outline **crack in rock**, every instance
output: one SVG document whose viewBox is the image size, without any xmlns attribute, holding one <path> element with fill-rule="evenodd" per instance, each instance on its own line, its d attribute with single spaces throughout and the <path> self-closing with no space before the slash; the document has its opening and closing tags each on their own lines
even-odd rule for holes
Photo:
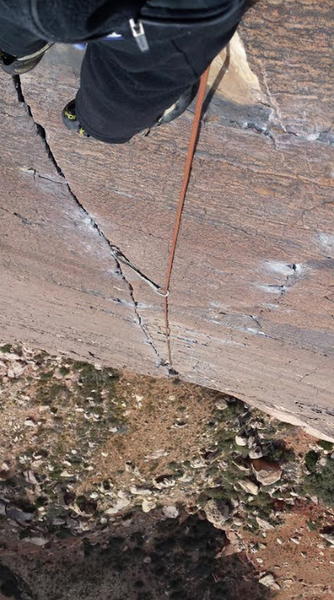
<svg viewBox="0 0 334 600">
<path fill-rule="evenodd" d="M 63 186 L 66 185 L 66 181 L 62 180 L 58 181 L 51 176 L 47 174 L 43 175 L 39 173 L 36 169 L 32 168 L 30 168 L 20 167 L 20 170 L 25 173 L 32 176 L 34 179 L 43 180 L 50 182 L 54 184 Z"/>
<path fill-rule="evenodd" d="M 114 247 L 96 222 L 84 207 L 75 194 L 67 181 L 63 172 L 59 166 L 48 142 L 46 138 L 46 131 L 40 124 L 36 122 L 33 116 L 31 108 L 26 101 L 23 93 L 20 76 L 16 74 L 13 79 L 19 103 L 24 105 L 28 115 L 33 121 L 36 127 L 37 133 L 43 141 L 45 149 L 49 159 L 59 175 L 64 181 L 70 195 L 76 204 L 84 213 L 92 226 L 108 245 L 111 254 L 116 264 L 116 272 L 124 281 L 128 288 L 129 294 L 132 301 L 137 324 L 141 329 L 145 337 L 145 341 L 152 349 L 157 358 L 156 367 L 165 366 L 165 361 L 159 354 L 155 345 L 149 335 L 146 327 L 138 310 L 138 304 L 134 296 L 134 291 L 132 286 L 125 276 L 121 267 L 120 263 L 114 255 L 113 250 Z"/>
</svg>

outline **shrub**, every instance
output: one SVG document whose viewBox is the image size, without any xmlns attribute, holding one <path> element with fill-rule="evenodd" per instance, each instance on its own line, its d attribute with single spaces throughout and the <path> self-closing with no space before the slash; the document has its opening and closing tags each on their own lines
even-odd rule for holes
<svg viewBox="0 0 334 600">
<path fill-rule="evenodd" d="M 304 485 L 304 492 L 310 495 L 315 495 L 321 499 L 327 506 L 334 506 L 334 460 L 328 460 L 326 466 L 320 471 L 311 473 L 305 478 Z"/>
<path fill-rule="evenodd" d="M 305 458 L 305 462 L 306 466 L 311 473 L 315 472 L 316 471 L 317 463 L 319 459 L 320 455 L 319 454 L 313 450 L 311 450 L 306 454 Z"/>
<path fill-rule="evenodd" d="M 333 443 L 323 440 L 319 440 L 316 444 L 322 448 L 327 451 L 331 451 L 333 449 L 334 445 Z"/>
</svg>

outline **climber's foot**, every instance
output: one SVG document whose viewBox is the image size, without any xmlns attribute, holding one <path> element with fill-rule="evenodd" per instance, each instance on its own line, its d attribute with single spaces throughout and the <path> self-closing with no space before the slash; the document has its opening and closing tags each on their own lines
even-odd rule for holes
<svg viewBox="0 0 334 600">
<path fill-rule="evenodd" d="M 76 133 L 82 137 L 91 137 L 85 131 L 84 127 L 82 127 L 77 118 L 75 110 L 75 100 L 71 100 L 64 108 L 62 114 L 63 122 L 66 128 Z"/>
<path fill-rule="evenodd" d="M 197 82 L 188 88 L 172 106 L 167 109 L 159 119 L 156 124 L 158 126 L 168 123 L 174 120 L 184 113 L 194 99 L 198 91 L 200 83 L 200 79 Z"/>
<path fill-rule="evenodd" d="M 184 113 L 195 97 L 198 91 L 200 82 L 198 81 L 187 89 L 173 105 L 164 112 L 162 116 L 158 118 L 154 127 L 168 123 L 174 120 Z M 65 127 L 83 137 L 90 137 L 78 120 L 77 117 L 75 107 L 75 100 L 72 100 L 67 104 L 63 110 L 62 116 Z M 149 134 L 150 129 L 141 132 L 145 135 Z"/>
<path fill-rule="evenodd" d="M 8 54 L 0 50 L 0 68 L 8 74 L 13 76 L 17 75 L 21 75 L 27 73 L 36 67 L 42 59 L 44 55 L 49 48 L 53 46 L 53 43 L 48 43 L 41 49 L 35 53 L 30 55 L 19 58 Z"/>
</svg>

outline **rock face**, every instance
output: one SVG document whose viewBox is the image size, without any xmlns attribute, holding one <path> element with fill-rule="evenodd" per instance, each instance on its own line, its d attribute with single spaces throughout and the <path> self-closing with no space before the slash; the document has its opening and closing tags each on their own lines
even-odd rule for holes
<svg viewBox="0 0 334 600">
<path fill-rule="evenodd" d="M 215 95 L 210 92 L 186 203 L 171 288 L 170 317 L 173 366 L 183 379 L 225 391 L 291 422 L 302 424 L 325 437 L 334 438 L 334 412 L 332 386 L 334 336 L 332 271 L 334 254 L 333 218 L 333 90 L 331 86 L 331 0 L 313 3 L 266 0 L 250 11 L 230 48 L 219 57 L 213 71 Z M 87 359 L 158 376 L 167 376 L 166 352 L 162 301 L 141 280 L 111 257 L 109 244 L 114 244 L 151 279 L 163 285 L 171 235 L 192 118 L 191 110 L 170 126 L 164 127 L 123 147 L 110 147 L 91 140 L 80 140 L 61 128 L 60 111 L 77 89 L 78 59 L 73 49 L 55 47 L 36 70 L 22 78 L 22 90 L 15 91 L 10 80 L 1 74 L 0 135 L 1 149 L 0 234 L 1 252 L 0 329 L 3 341 L 21 340 L 33 345 Z"/>
<path fill-rule="evenodd" d="M 263 577 L 259 579 L 259 583 L 266 587 L 267 587 L 273 590 L 279 590 L 280 588 L 280 586 L 276 583 L 274 578 L 272 574 L 268 574 Z"/>
<path fill-rule="evenodd" d="M 257 485 L 249 480 L 243 480 L 245 481 L 240 481 L 238 482 L 241 488 L 247 493 L 254 496 L 258 494 L 259 493 L 259 489 Z"/>
<path fill-rule="evenodd" d="M 282 471 L 280 467 L 276 463 L 272 463 L 261 459 L 257 459 L 252 461 L 253 471 L 257 480 L 264 486 L 271 485 L 277 482 L 281 479 Z"/>
<path fill-rule="evenodd" d="M 209 500 L 205 506 L 205 512 L 207 520 L 214 525 L 215 528 L 225 530 L 226 528 L 226 523 L 229 518 L 229 509 L 227 505 L 222 502 L 218 502 L 214 500 Z"/>
</svg>

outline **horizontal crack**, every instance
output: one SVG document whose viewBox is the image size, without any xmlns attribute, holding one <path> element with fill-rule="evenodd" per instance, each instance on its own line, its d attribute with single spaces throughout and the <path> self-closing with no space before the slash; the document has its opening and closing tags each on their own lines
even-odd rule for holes
<svg viewBox="0 0 334 600">
<path fill-rule="evenodd" d="M 137 324 L 138 324 L 142 331 L 148 344 L 152 349 L 157 358 L 157 367 L 166 366 L 165 360 L 160 356 L 156 347 L 148 334 L 147 329 L 138 310 L 138 305 L 134 297 L 133 287 L 126 278 L 123 272 L 119 261 L 115 255 L 115 247 L 105 235 L 97 223 L 84 207 L 72 190 L 56 160 L 47 141 L 45 129 L 35 121 L 30 107 L 27 103 L 24 96 L 21 83 L 20 76 L 16 74 L 13 78 L 15 88 L 17 93 L 18 101 L 24 105 L 28 114 L 33 121 L 37 129 L 37 133 L 43 141 L 49 159 L 59 175 L 64 181 L 69 193 L 75 202 L 85 214 L 89 220 L 91 225 L 103 239 L 107 243 L 112 256 L 116 264 L 116 271 L 126 284 L 132 301 Z"/>
<path fill-rule="evenodd" d="M 5 208 L 0 206 L 0 210 L 5 212 L 10 215 L 15 217 L 21 220 L 22 224 L 29 226 L 30 225 L 37 225 L 37 226 L 41 225 L 41 223 L 30 221 L 30 220 L 19 213 L 15 212 L 13 212 Z"/>
<path fill-rule="evenodd" d="M 54 184 L 63 186 L 67 184 L 65 180 L 57 180 L 46 174 L 44 175 L 39 173 L 36 169 L 32 168 L 27 168 L 21 167 L 20 170 L 25 173 L 32 176 L 35 179 L 45 180 Z"/>
</svg>

